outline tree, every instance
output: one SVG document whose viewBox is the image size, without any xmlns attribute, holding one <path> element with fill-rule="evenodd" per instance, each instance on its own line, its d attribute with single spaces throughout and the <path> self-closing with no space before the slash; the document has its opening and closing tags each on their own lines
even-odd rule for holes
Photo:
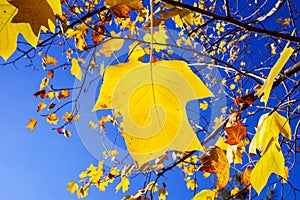
<svg viewBox="0 0 300 200">
<path fill-rule="evenodd" d="M 40 119 L 45 118 L 48 123 L 53 124 L 53 130 L 70 138 L 69 126 L 80 121 L 91 109 L 96 114 L 98 122 L 91 119 L 84 122 L 99 140 L 104 150 L 97 166 L 92 164 L 79 175 L 81 181 L 68 183 L 68 190 L 81 198 L 86 197 L 91 186 L 103 191 L 108 187 L 115 187 L 116 191 L 127 191 L 136 174 L 141 174 L 146 178 L 139 184 L 141 189 L 126 196 L 122 199 L 166 199 L 168 182 L 163 177 L 183 173 L 187 189 L 194 191 L 192 199 L 247 199 L 256 199 L 265 187 L 272 184 L 275 189 L 263 193 L 268 200 L 279 187 L 282 199 L 299 195 L 300 188 L 288 178 L 290 173 L 296 173 L 299 144 L 299 75 L 300 65 L 298 53 L 300 40 L 299 33 L 299 4 L 289 0 L 267 1 L 188 1 L 184 2 L 169 0 L 155 1 L 123 0 L 59 1 L 49 0 L 24 2 L 16 0 L 5 1 L 1 0 L 0 56 L 4 59 L 0 65 L 21 65 L 35 68 L 34 61 L 41 58 L 46 75 L 41 81 L 39 90 L 33 96 L 41 99 L 37 109 L 41 116 L 29 120 L 27 127 L 34 130 Z M 61 68 L 78 79 L 73 87 L 59 86 L 52 77 Z M 85 96 L 92 102 L 88 111 L 82 109 Z M 206 189 L 201 188 L 200 183 L 211 181 Z M 120 151 L 125 145 L 127 150 L 124 156 Z M 90 90 L 96 97 L 96 102 L 89 94 Z M 107 144 L 107 138 L 113 143 L 112 147 Z M 19 33 L 24 37 L 17 40 Z M 91 91 L 93 84 L 97 91 Z M 132 159 L 127 159 L 129 153 Z M 114 111 L 100 111 L 109 109 Z"/>
</svg>

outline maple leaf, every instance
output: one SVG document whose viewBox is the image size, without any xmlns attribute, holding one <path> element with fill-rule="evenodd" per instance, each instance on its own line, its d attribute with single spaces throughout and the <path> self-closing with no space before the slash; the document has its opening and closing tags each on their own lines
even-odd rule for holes
<svg viewBox="0 0 300 200">
<path fill-rule="evenodd" d="M 208 102 L 206 101 L 204 101 L 200 103 L 200 107 L 202 110 L 206 110 L 208 107 Z"/>
<path fill-rule="evenodd" d="M 62 15 L 61 9 L 61 5 L 60 0 L 53 0 L 48 2 L 47 0 L 38 0 L 40 1 L 33 0 L 29 0 L 25 1 L 21 0 L 8 0 L 9 3 L 17 8 L 18 8 L 18 10 L 17 14 L 13 17 L 11 22 L 14 23 L 26 23 L 30 24 L 32 30 L 36 36 L 38 36 L 42 26 L 53 32 L 55 32 L 56 17 L 55 18 L 55 14 Z"/>
<path fill-rule="evenodd" d="M 116 192 L 117 192 L 121 189 L 119 188 L 122 188 L 122 191 L 125 192 L 129 189 L 129 187 L 130 183 L 128 177 L 124 176 L 123 178 L 122 176 L 120 183 L 116 186 L 115 190 L 116 188 Z"/>
<path fill-rule="evenodd" d="M 77 59 L 76 58 L 72 58 L 72 65 L 70 71 L 71 74 L 75 76 L 78 80 L 81 80 L 82 76 L 82 73 L 81 68 L 79 64 Z"/>
<path fill-rule="evenodd" d="M 28 128 L 32 131 L 34 131 L 35 127 L 37 123 L 37 120 L 33 118 L 29 120 L 27 125 L 25 126 Z"/>
<path fill-rule="evenodd" d="M 190 180 L 186 183 L 186 187 L 189 189 L 194 190 L 199 186 L 197 186 L 197 182 L 194 180 Z"/>
<path fill-rule="evenodd" d="M 148 161 L 163 155 L 167 150 L 171 149 L 180 151 L 201 150 L 202 146 L 193 131 L 187 119 L 185 108 L 186 104 L 189 100 L 209 97 L 213 95 L 200 79 L 193 73 L 185 62 L 173 60 L 175 61 L 163 61 L 152 63 L 152 67 L 147 63 L 133 62 L 125 63 L 107 67 L 100 93 L 93 110 L 94 111 L 101 109 L 114 109 L 122 114 L 124 127 L 124 131 L 122 133 L 129 151 L 139 167 Z"/>
<path fill-rule="evenodd" d="M 218 193 L 217 190 L 202 190 L 193 197 L 192 200 L 211 200 L 216 199 L 217 193 Z"/>
<path fill-rule="evenodd" d="M 216 146 L 210 146 L 200 157 L 201 165 L 199 168 L 200 171 L 211 173 L 217 173 L 218 180 L 217 189 L 219 189 L 224 188 L 229 180 L 230 176 L 229 175 L 229 163 L 223 150 Z"/>
<path fill-rule="evenodd" d="M 67 89 L 63 89 L 57 96 L 57 98 L 58 100 L 69 97 L 70 95 L 69 91 Z"/>
<path fill-rule="evenodd" d="M 230 145 L 234 145 L 239 144 L 242 139 L 246 137 L 247 133 L 246 127 L 242 125 L 242 124 L 239 119 L 237 122 L 237 124 L 233 125 L 232 125 L 229 127 L 225 127 L 226 134 L 228 137 L 226 143 Z"/>
<path fill-rule="evenodd" d="M 12 18 L 17 14 L 17 8 L 10 4 L 5 0 L 0 0 L 0 52 L 0 56 L 2 56 L 4 60 L 7 60 L 13 53 L 16 50 L 17 46 L 17 40 L 19 33 L 22 34 L 27 42 L 34 47 L 36 46 L 38 39 L 38 37 L 33 33 L 31 28 L 29 24 L 23 23 L 11 23 Z"/>
</svg>

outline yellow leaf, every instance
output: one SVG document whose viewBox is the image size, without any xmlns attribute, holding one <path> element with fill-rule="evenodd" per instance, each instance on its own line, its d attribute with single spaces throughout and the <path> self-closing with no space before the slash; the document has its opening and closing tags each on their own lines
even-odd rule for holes
<svg viewBox="0 0 300 200">
<path fill-rule="evenodd" d="M 153 35 L 153 47 L 157 52 L 161 52 L 160 51 L 167 48 L 168 46 L 168 41 L 167 43 L 168 36 L 166 34 L 166 30 L 163 28 L 159 28 L 159 30 L 154 32 Z M 151 35 L 150 33 L 146 33 L 143 39 L 146 42 L 151 42 Z"/>
<path fill-rule="evenodd" d="M 107 57 L 110 57 L 112 53 L 121 49 L 125 40 L 123 39 L 119 39 L 121 33 L 117 34 L 112 31 L 111 34 L 111 35 L 116 38 L 111 38 L 103 42 L 102 47 L 100 51 L 102 53 Z"/>
<path fill-rule="evenodd" d="M 206 101 L 204 101 L 200 103 L 200 107 L 202 110 L 206 110 L 208 107 L 208 102 Z"/>
<path fill-rule="evenodd" d="M 132 43 L 134 44 L 130 45 L 129 49 L 130 48 L 129 62 L 130 61 L 138 61 L 138 59 L 145 55 L 144 49 L 139 45 L 136 43 Z"/>
<path fill-rule="evenodd" d="M 37 123 L 37 120 L 33 118 L 29 120 L 27 125 L 25 126 L 28 128 L 32 131 L 34 131 L 35 127 Z"/>
<path fill-rule="evenodd" d="M 282 176 L 283 180 L 282 178 L 282 183 L 287 183 L 287 180 L 289 176 L 289 169 L 286 165 L 284 168 L 285 173 L 283 177 Z"/>
<path fill-rule="evenodd" d="M 47 106 L 45 102 L 40 102 L 38 105 L 37 113 L 38 111 L 39 113 L 39 111 L 44 109 L 45 107 L 46 109 L 46 105 Z"/>
<path fill-rule="evenodd" d="M 188 122 L 185 109 L 187 102 L 193 99 L 205 98 L 213 95 L 200 79 L 193 73 L 185 62 L 181 61 L 163 61 L 152 63 L 152 68 L 149 63 L 131 62 L 107 67 L 100 93 L 93 110 L 94 111 L 101 109 L 113 109 L 122 114 L 124 127 L 123 135 L 128 149 L 139 167 L 148 161 L 163 155 L 167 150 L 171 149 L 181 151 L 198 150 L 202 149 L 201 145 Z"/>
<path fill-rule="evenodd" d="M 250 181 L 252 186 L 256 191 L 259 194 L 266 184 L 270 175 L 274 173 L 282 177 L 286 176 L 285 175 L 284 163 L 284 159 L 280 146 L 278 142 L 272 138 L 267 148 L 264 153 L 258 161 L 253 169 L 253 170 L 250 177 Z"/>
<path fill-rule="evenodd" d="M 48 64 L 56 65 L 57 63 L 57 62 L 56 58 L 52 57 L 48 55 L 47 55 L 43 58 L 43 62 L 46 66 Z"/>
<path fill-rule="evenodd" d="M 79 174 L 79 177 L 82 179 L 86 177 L 87 176 L 89 176 L 96 171 L 96 167 L 92 164 L 89 164 L 91 165 L 84 171 Z"/>
<path fill-rule="evenodd" d="M 214 119 L 214 123 L 215 123 L 213 127 L 214 131 L 215 130 L 219 127 L 222 122 L 223 122 L 224 118 L 223 116 L 219 116 L 221 117 L 217 117 Z"/>
<path fill-rule="evenodd" d="M 57 116 L 55 115 L 57 114 L 52 113 L 50 114 L 48 114 L 46 120 L 49 124 L 57 124 L 58 120 Z"/>
<path fill-rule="evenodd" d="M 230 86 L 230 90 L 234 90 L 236 87 L 236 85 L 235 84 L 231 84 Z"/>
<path fill-rule="evenodd" d="M 130 185 L 129 179 L 125 176 L 126 177 L 122 177 L 121 182 L 117 185 L 115 189 L 116 189 L 116 192 L 118 192 L 122 186 L 122 191 L 125 192 L 129 189 L 129 185 Z"/>
<path fill-rule="evenodd" d="M 240 63 L 240 67 L 241 65 L 242 67 L 246 65 L 247 64 L 243 61 L 241 61 Z"/>
<path fill-rule="evenodd" d="M 7 2 L 9 1 L 4 0 L 0 0 L 0 42 L 1 40 L 0 47 L 0 56 L 2 56 L 4 60 L 7 60 L 13 53 L 16 50 L 17 46 L 17 40 L 19 33 L 21 33 L 29 44 L 34 47 L 36 46 L 38 40 L 38 36 L 35 35 L 32 30 L 29 24 L 27 23 L 12 23 L 11 21 L 17 13 L 18 9 L 12 5 Z"/>
<path fill-rule="evenodd" d="M 12 18 L 12 22 L 15 23 L 28 23 L 30 26 L 35 35 L 38 36 L 43 25 L 43 30 L 49 30 L 53 32 L 55 32 L 56 19 L 55 14 L 61 15 L 62 13 L 60 0 L 51 0 L 53 1 L 41 0 L 38 1 L 34 0 L 29 0 L 25 1 L 21 0 L 10 0 L 9 3 L 19 9 L 16 15 Z"/>
<path fill-rule="evenodd" d="M 269 113 L 265 114 L 260 117 L 256 133 L 250 144 L 249 151 L 249 153 L 254 154 L 256 154 L 256 149 L 259 150 L 265 151 L 269 143 L 272 139 L 272 138 L 276 140 L 278 137 L 279 133 L 280 133 L 285 137 L 290 140 L 291 140 L 291 129 L 289 123 L 287 119 L 276 112 L 274 112 L 269 117 Z"/>
<path fill-rule="evenodd" d="M 75 193 L 73 192 L 78 191 L 78 184 L 74 182 L 69 182 L 68 185 L 67 190 L 71 193 Z"/>
<path fill-rule="evenodd" d="M 168 194 L 167 190 L 165 188 L 161 188 L 160 190 L 159 188 L 159 194 L 158 199 L 161 200 L 166 200 L 166 197 Z"/>
<path fill-rule="evenodd" d="M 88 123 L 89 127 L 94 128 L 92 129 L 96 129 L 98 125 L 93 122 L 94 121 L 89 121 Z"/>
<path fill-rule="evenodd" d="M 215 199 L 215 198 L 217 195 L 217 191 L 215 190 L 202 190 L 193 197 L 192 200 L 211 200 Z"/>
<path fill-rule="evenodd" d="M 295 50 L 291 47 L 287 47 L 289 46 L 289 42 L 288 42 L 282 52 L 280 56 L 280 57 L 271 70 L 269 74 L 262 87 L 258 90 L 257 95 L 260 97 L 263 93 L 264 95 L 265 96 L 261 97 L 261 102 L 264 102 L 266 107 L 269 97 L 273 84 L 274 81 L 277 76 L 283 68 L 290 57 L 294 51 Z"/>
<path fill-rule="evenodd" d="M 81 188 L 77 190 L 77 197 L 79 198 L 83 198 L 87 196 L 88 195 L 88 191 L 89 187 L 81 187 Z"/>
<path fill-rule="evenodd" d="M 66 112 L 65 115 L 62 116 L 62 119 L 66 121 L 70 121 L 72 118 L 72 113 L 70 112 Z"/>
<path fill-rule="evenodd" d="M 231 190 L 231 196 L 235 196 L 239 191 L 239 189 L 240 188 L 236 187 L 235 188 Z"/>
<path fill-rule="evenodd" d="M 190 180 L 186 183 L 186 187 L 189 189 L 194 190 L 199 186 L 197 186 L 197 182 L 194 180 Z"/>
<path fill-rule="evenodd" d="M 81 80 L 82 76 L 82 73 L 81 68 L 79 64 L 77 59 L 73 58 L 72 59 L 72 65 L 70 71 L 71 74 L 75 76 L 78 80 Z"/>
<path fill-rule="evenodd" d="M 41 90 L 48 85 L 49 81 L 50 80 L 46 77 L 44 77 L 41 82 L 40 85 L 40 90 Z"/>
</svg>

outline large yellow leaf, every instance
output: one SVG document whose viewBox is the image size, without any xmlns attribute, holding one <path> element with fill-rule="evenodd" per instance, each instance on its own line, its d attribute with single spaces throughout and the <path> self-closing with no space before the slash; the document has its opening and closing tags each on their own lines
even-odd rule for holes
<svg viewBox="0 0 300 200">
<path fill-rule="evenodd" d="M 17 8 L 18 8 L 18 12 L 17 13 L 13 18 L 11 22 L 14 23 L 29 23 L 35 35 L 38 36 L 41 28 L 41 26 L 43 26 L 49 30 L 53 31 L 54 33 L 55 29 L 56 19 L 55 14 L 61 15 L 62 11 L 61 10 L 61 5 L 60 0 L 37 0 L 25 0 L 27 1 L 21 0 L 9 0 L 8 2 Z"/>
<path fill-rule="evenodd" d="M 17 14 L 17 8 L 16 8 L 10 4 L 5 0 L 0 0 L 0 52 L 0 56 L 2 56 L 4 60 L 7 60 L 12 54 L 16 49 L 17 45 L 17 38 L 20 32 L 24 37 L 25 39 L 31 46 L 36 46 L 38 38 L 33 32 L 31 29 L 30 25 L 25 23 L 11 23 L 12 18 Z"/>
<path fill-rule="evenodd" d="M 266 184 L 270 175 L 274 173 L 282 177 L 286 176 L 285 175 L 284 162 L 284 158 L 279 144 L 278 141 L 273 138 L 270 142 L 269 145 L 266 150 L 262 157 L 259 159 L 251 173 L 250 180 L 251 184 L 258 194 L 259 194 Z"/>
<path fill-rule="evenodd" d="M 215 198 L 217 195 L 217 191 L 215 190 L 202 190 L 193 197 L 192 200 L 206 200 L 211 199 L 211 200 L 215 199 Z"/>
<path fill-rule="evenodd" d="M 0 0 L 0 42 L 1 40 L 0 47 L 0 56 L 2 56 L 4 60 L 7 60 L 13 53 L 16 49 L 17 45 L 17 40 L 19 33 L 22 34 L 25 39 L 28 43 L 34 47 L 36 46 L 39 36 L 39 32 L 35 32 L 36 28 L 32 26 L 40 19 L 40 16 L 30 17 L 32 13 L 31 12 L 33 8 L 32 6 L 38 1 L 31 0 L 32 2 L 17 0 L 19 1 L 12 1 L 11 0 L 9 4 L 6 0 Z M 52 9 L 54 14 L 61 15 L 61 5 L 59 0 L 47 1 Z M 52 32 L 55 28 L 55 16 L 54 21 L 49 23 L 49 27 Z M 39 14 L 44 14 L 42 10 L 36 8 L 35 13 L 39 11 Z M 34 21 L 29 22 L 33 17 Z M 53 16 L 51 18 L 53 21 Z M 27 22 L 29 23 L 22 23 Z"/>
<path fill-rule="evenodd" d="M 181 151 L 198 150 L 202 149 L 201 144 L 190 126 L 186 114 L 185 108 L 188 101 L 196 99 L 208 97 L 213 95 L 200 79 L 191 71 L 186 63 L 182 61 L 163 61 L 150 64 L 136 61 L 107 67 L 102 87 L 93 111 L 101 109 L 115 109 L 115 112 L 121 113 L 123 117 L 124 130 L 123 135 L 128 149 L 139 167 L 145 163 L 164 154 L 167 150 L 171 149 Z"/>
<path fill-rule="evenodd" d="M 269 113 L 265 114 L 260 117 L 256 133 L 250 144 L 249 151 L 252 154 L 256 154 L 256 149 L 258 150 L 262 150 L 262 154 L 265 151 L 269 143 L 272 139 L 277 140 L 279 133 L 280 133 L 285 137 L 291 140 L 291 129 L 287 119 L 276 112 L 274 112 L 269 117 Z"/>
<path fill-rule="evenodd" d="M 289 46 L 289 42 L 288 42 L 282 52 L 280 57 L 271 70 L 266 80 L 263 85 L 259 90 L 257 93 L 258 96 L 264 95 L 265 96 L 261 97 L 261 101 L 265 103 L 265 107 L 266 106 L 268 101 L 271 90 L 275 79 L 280 72 L 282 70 L 289 58 L 292 54 L 294 50 L 292 47 L 287 47 Z"/>
</svg>

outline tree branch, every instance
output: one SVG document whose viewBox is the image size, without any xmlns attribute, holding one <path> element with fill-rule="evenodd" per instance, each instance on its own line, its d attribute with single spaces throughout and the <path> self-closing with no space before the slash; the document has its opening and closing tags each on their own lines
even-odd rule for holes
<svg viewBox="0 0 300 200">
<path fill-rule="evenodd" d="M 259 28 L 240 21 L 232 17 L 228 16 L 224 16 L 218 15 L 214 13 L 195 7 L 192 6 L 187 4 L 171 0 L 162 0 L 162 2 L 170 4 L 174 6 L 187 9 L 191 11 L 195 12 L 214 18 L 215 20 L 219 20 L 230 23 L 241 28 L 246 30 L 250 32 L 254 32 L 274 37 L 283 39 L 284 40 L 288 40 L 288 41 L 300 43 L 300 37 L 293 36 L 289 34 L 279 32 L 266 29 Z"/>
</svg>

